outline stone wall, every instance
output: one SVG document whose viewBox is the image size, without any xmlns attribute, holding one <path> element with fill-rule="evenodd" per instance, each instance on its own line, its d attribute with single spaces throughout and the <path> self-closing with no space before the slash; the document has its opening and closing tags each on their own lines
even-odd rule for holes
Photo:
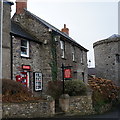
<svg viewBox="0 0 120 120">
<path fill-rule="evenodd" d="M 96 42 L 96 44 L 95 42 L 93 46 L 94 48 L 95 60 L 96 76 L 99 77 L 112 80 L 117 84 L 120 85 L 120 75 L 119 77 L 120 73 L 119 75 L 120 69 L 120 58 L 119 56 L 120 56 L 119 52 L 120 54 L 120 38 L 118 37 L 114 38 L 110 38 Z M 118 57 L 119 57 L 118 59 L 117 57 Z"/>
<path fill-rule="evenodd" d="M 34 89 L 34 78 L 33 73 L 36 72 L 40 72 L 42 73 L 43 83 L 43 87 L 42 92 L 45 93 L 47 84 L 48 81 L 52 80 L 51 75 L 51 69 L 49 65 L 50 59 L 50 58 L 47 54 L 50 52 L 46 50 L 46 51 L 45 53 L 45 48 L 43 44 L 41 44 L 31 41 L 29 41 L 29 48 L 30 48 L 29 52 L 29 56 L 28 58 L 22 57 L 21 56 L 21 39 L 24 40 L 23 38 L 18 37 L 14 36 L 13 38 L 12 36 L 13 45 L 12 49 L 13 53 L 13 62 L 12 60 L 13 68 L 12 66 L 13 70 L 13 80 L 16 80 L 16 75 L 19 75 L 23 70 L 21 68 L 23 64 L 25 65 L 29 65 L 31 66 L 31 70 L 27 72 L 29 72 L 29 87 L 34 93 L 35 94 L 39 96 L 40 94 L 41 96 L 41 91 L 39 92 L 35 92 Z M 49 63 L 48 61 L 49 59 Z M 45 58 L 46 57 L 48 58 Z"/>
<path fill-rule="evenodd" d="M 64 112 L 73 114 L 78 113 L 76 114 L 82 115 L 93 114 L 94 110 L 92 104 L 92 100 L 91 95 L 87 96 L 74 96 L 70 97 L 67 95 L 62 95 L 59 101 L 60 102 L 60 106 Z"/>
<path fill-rule="evenodd" d="M 71 110 L 69 110 L 72 114 L 72 112 L 82 114 L 80 115 L 92 114 L 93 111 L 92 100 L 91 96 L 78 96 L 76 97 L 71 97 L 70 100 L 70 108 L 69 109 Z"/>
<path fill-rule="evenodd" d="M 52 116 L 56 115 L 55 110 L 55 101 L 51 99 L 48 98 L 47 100 L 43 100 L 31 102 L 17 103 L 3 103 L 2 106 L 2 111 L 3 109 L 2 116 L 4 118 L 32 118 L 49 117 L 54 117 Z M 111 104 L 106 104 L 100 108 L 96 110 L 95 109 L 93 106 L 92 101 L 91 95 L 83 96 L 76 96 L 70 97 L 70 96 L 65 94 L 64 96 L 63 94 L 59 100 L 59 104 L 62 110 L 65 114 L 66 116 L 81 115 L 101 114 L 110 110 L 111 110 L 112 106 Z"/>
<path fill-rule="evenodd" d="M 2 36 L 3 34 L 2 39 L 2 77 L 8 79 L 12 78 L 11 77 L 11 55 L 10 57 L 11 49 L 10 34 L 10 21 L 11 7 L 11 3 L 7 2 L 4 1 L 3 4 L 3 23 L 2 25 L 3 29 L 2 33 L 3 31 Z M 0 6 L 1 8 L 1 4 Z"/>
<path fill-rule="evenodd" d="M 100 106 L 102 107 L 98 109 L 100 110 L 95 110 L 95 108 L 93 106 L 92 99 L 92 95 L 82 96 L 72 96 L 70 97 L 69 95 L 65 94 L 64 95 L 63 94 L 59 100 L 59 103 L 61 108 L 66 114 L 67 115 L 78 115 L 76 114 L 81 115 L 86 115 L 97 114 L 101 114 L 107 111 L 111 110 L 112 106 L 111 104 L 105 104 L 104 106 Z"/>
<path fill-rule="evenodd" d="M 46 117 L 51 116 L 55 114 L 55 101 L 50 101 L 44 100 L 42 101 L 33 102 L 19 103 L 3 103 L 2 106 L 3 106 L 2 108 L 3 112 L 2 117 L 5 118 L 33 118 L 42 117 Z"/>
</svg>

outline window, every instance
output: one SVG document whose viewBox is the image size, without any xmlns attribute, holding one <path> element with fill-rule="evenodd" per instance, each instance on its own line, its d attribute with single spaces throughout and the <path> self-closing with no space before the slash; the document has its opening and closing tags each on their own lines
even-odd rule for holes
<svg viewBox="0 0 120 120">
<path fill-rule="evenodd" d="M 21 40 L 21 56 L 25 57 L 29 57 L 29 41 L 25 40 Z"/>
<path fill-rule="evenodd" d="M 72 46 L 72 60 L 75 61 L 75 48 L 76 47 Z"/>
<path fill-rule="evenodd" d="M 83 49 L 81 52 L 81 55 L 80 58 L 81 56 L 80 60 L 82 64 L 83 62 Z"/>
<path fill-rule="evenodd" d="M 120 55 L 118 54 L 116 54 L 116 62 L 119 63 L 120 61 Z"/>
<path fill-rule="evenodd" d="M 82 76 L 83 82 L 85 82 L 84 77 L 84 72 L 82 72 Z"/>
<path fill-rule="evenodd" d="M 60 45 L 61 47 L 62 53 L 61 57 L 64 58 L 65 58 L 65 42 L 64 41 L 60 41 Z"/>
</svg>

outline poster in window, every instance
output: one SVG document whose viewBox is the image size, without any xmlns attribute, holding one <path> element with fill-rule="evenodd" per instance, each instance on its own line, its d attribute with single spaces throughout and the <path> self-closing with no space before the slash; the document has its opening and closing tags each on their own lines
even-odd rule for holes
<svg viewBox="0 0 120 120">
<path fill-rule="evenodd" d="M 42 89 L 42 73 L 38 72 L 35 72 L 34 75 L 34 90 L 37 91 L 41 91 Z"/>
</svg>

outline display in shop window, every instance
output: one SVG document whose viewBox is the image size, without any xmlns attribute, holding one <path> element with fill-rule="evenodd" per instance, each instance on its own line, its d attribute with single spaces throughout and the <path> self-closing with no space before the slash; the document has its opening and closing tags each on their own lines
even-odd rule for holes
<svg viewBox="0 0 120 120">
<path fill-rule="evenodd" d="M 16 76 L 16 81 L 21 83 L 23 86 L 28 87 L 28 77 L 27 72 L 21 72 L 21 74 Z"/>
<path fill-rule="evenodd" d="M 42 89 L 42 73 L 38 72 L 35 72 L 34 75 L 34 90 L 37 91 L 41 91 Z"/>
</svg>

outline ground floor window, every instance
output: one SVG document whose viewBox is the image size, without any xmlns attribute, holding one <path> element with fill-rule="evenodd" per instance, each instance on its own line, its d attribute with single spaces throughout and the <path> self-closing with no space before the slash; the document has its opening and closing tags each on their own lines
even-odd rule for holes
<svg viewBox="0 0 120 120">
<path fill-rule="evenodd" d="M 41 91 L 42 89 L 42 73 L 38 72 L 34 72 L 34 90 L 37 91 Z"/>
</svg>

